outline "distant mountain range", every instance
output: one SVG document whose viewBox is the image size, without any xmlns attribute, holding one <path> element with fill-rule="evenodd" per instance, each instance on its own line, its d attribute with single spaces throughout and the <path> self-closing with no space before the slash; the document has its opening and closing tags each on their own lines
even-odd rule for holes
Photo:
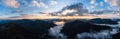
<svg viewBox="0 0 120 39">
<path fill-rule="evenodd" d="M 52 22 L 54 21 L 52 20 L 45 21 L 43 20 L 32 20 L 26 19 L 23 19 L 19 20 L 8 20 L 4 21 L 6 20 L 0 22 L 1 23 L 3 24 L 0 24 L 0 39 L 54 39 L 57 37 L 54 37 L 48 34 L 49 32 L 47 31 L 51 29 L 49 28 L 52 28 L 56 26 L 58 26 Z M 65 34 L 63 35 L 67 36 L 68 39 L 75 39 L 77 34 L 88 32 L 89 33 L 90 32 L 94 33 L 99 32 L 105 30 L 112 30 L 112 27 L 105 25 L 97 25 L 94 23 L 102 24 L 100 23 L 105 24 L 116 24 L 117 26 L 117 21 L 114 21 L 110 19 L 105 19 L 95 18 L 97 19 L 85 20 L 84 21 L 79 19 L 77 20 L 67 21 L 64 25 L 60 31 L 60 33 Z"/>
<path fill-rule="evenodd" d="M 114 20 L 110 19 L 106 19 L 98 18 L 94 18 L 96 19 L 92 19 L 88 21 L 88 22 L 96 24 L 110 24 L 111 25 L 116 24 L 114 25 L 118 24 L 118 22 Z"/>
<path fill-rule="evenodd" d="M 81 20 L 76 20 L 74 21 L 73 21 L 65 23 L 65 24 L 62 30 L 61 29 L 61 33 L 65 34 L 67 37 L 68 38 L 70 38 L 75 39 L 76 35 L 84 32 L 98 32 L 104 30 L 110 30 L 112 28 L 108 26 L 97 25 L 86 22 L 80 21 Z"/>
<path fill-rule="evenodd" d="M 7 23 L 0 24 L 0 39 L 42 39 L 45 38 L 43 39 L 47 38 L 44 36 L 48 36 L 47 35 L 49 28 L 56 26 L 56 25 L 51 22 L 47 22 L 42 20 L 30 20 L 25 19 L 21 20 L 15 20 L 10 22 L 9 20 L 9 23 L 7 19 Z"/>
</svg>

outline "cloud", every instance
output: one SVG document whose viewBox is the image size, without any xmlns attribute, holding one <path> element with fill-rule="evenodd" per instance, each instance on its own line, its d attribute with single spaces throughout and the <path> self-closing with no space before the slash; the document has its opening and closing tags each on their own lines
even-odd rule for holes
<svg viewBox="0 0 120 39">
<path fill-rule="evenodd" d="M 96 0 L 91 0 L 90 3 L 91 4 L 95 4 Z"/>
<path fill-rule="evenodd" d="M 41 7 L 48 8 L 48 7 L 45 3 L 36 1 L 37 0 L 33 0 L 31 4 L 30 5 L 37 7 Z"/>
<path fill-rule="evenodd" d="M 118 5 L 117 2 L 119 0 L 111 0 L 110 3 L 112 6 L 117 6 Z"/>
<path fill-rule="evenodd" d="M 70 14 L 74 12 L 78 12 L 75 10 L 66 10 L 64 11 L 60 14 L 65 15 Z"/>
<path fill-rule="evenodd" d="M 103 18 L 116 18 L 120 18 L 119 15 L 120 17 L 120 14 L 113 14 L 111 13 L 107 14 L 109 13 L 105 13 L 100 15 L 95 15 L 95 16 Z"/>
<path fill-rule="evenodd" d="M 22 1 L 26 7 L 29 3 L 28 4 L 27 0 L 22 0 Z"/>
<path fill-rule="evenodd" d="M 111 5 L 112 6 L 117 6 L 120 10 L 120 0 L 107 0 L 107 3 Z"/>
<path fill-rule="evenodd" d="M 120 0 L 118 0 L 117 3 L 120 9 Z"/>
<path fill-rule="evenodd" d="M 105 0 L 103 1 L 111 5 L 112 6 L 118 6 L 120 0 Z"/>
<path fill-rule="evenodd" d="M 3 18 L 1 15 L 0 18 Z"/>
<path fill-rule="evenodd" d="M 22 14 L 18 16 L 9 17 L 9 18 L 14 19 L 31 19 L 39 17 L 38 16 L 38 15 L 26 14 Z"/>
<path fill-rule="evenodd" d="M 12 13 L 20 13 L 24 11 L 21 10 L 16 10 L 14 11 L 10 12 Z"/>
<path fill-rule="evenodd" d="M 108 2 L 108 0 L 104 0 L 104 2 Z"/>
<path fill-rule="evenodd" d="M 16 0 L 5 0 L 3 1 L 5 5 L 15 8 L 19 8 L 20 5 L 19 4 Z"/>
<path fill-rule="evenodd" d="M 18 16 L 8 17 L 11 19 L 42 19 L 47 18 L 52 15 L 45 13 L 38 13 L 36 14 L 21 14 Z"/>
<path fill-rule="evenodd" d="M 0 19 L 4 19 L 8 17 L 1 15 L 0 14 Z"/>
<path fill-rule="evenodd" d="M 91 6 L 91 8 L 95 8 L 95 6 Z"/>
<path fill-rule="evenodd" d="M 59 3 L 56 1 L 52 1 L 54 0 L 50 1 L 50 5 L 55 5 Z"/>
<path fill-rule="evenodd" d="M 100 2 L 100 6 L 104 6 L 104 2 Z"/>
<path fill-rule="evenodd" d="M 49 7 L 42 2 L 40 2 L 39 5 L 41 7 L 47 8 Z"/>
<path fill-rule="evenodd" d="M 79 15 L 83 15 L 84 13 L 88 13 L 88 10 L 83 8 L 83 4 L 82 3 L 78 3 L 76 4 L 70 5 L 63 8 L 62 11 L 58 12 L 58 15 L 69 16 Z"/>
</svg>

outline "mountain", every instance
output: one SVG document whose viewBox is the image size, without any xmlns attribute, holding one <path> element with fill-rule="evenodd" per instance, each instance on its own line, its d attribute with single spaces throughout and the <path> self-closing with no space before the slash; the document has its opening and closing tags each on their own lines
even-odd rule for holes
<svg viewBox="0 0 120 39">
<path fill-rule="evenodd" d="M 68 37 L 66 38 L 73 38 L 73 39 L 77 36 L 75 35 L 86 32 L 98 32 L 103 30 L 107 30 L 111 29 L 111 27 L 98 25 L 92 24 L 87 22 L 79 21 L 81 20 L 77 20 L 73 21 L 65 23 L 65 26 L 64 24 L 62 31 L 61 29 L 61 33 L 62 33 Z"/>
<path fill-rule="evenodd" d="M 120 22 L 120 19 L 118 17 L 117 19 L 113 19 L 114 21 L 119 22 Z"/>
<path fill-rule="evenodd" d="M 7 22 L 15 21 L 13 20 L 6 20 L 2 19 L 1 21 L 0 19 L 0 24 L 9 23 Z"/>
<path fill-rule="evenodd" d="M 112 39 L 120 39 L 120 31 L 119 33 L 112 35 Z"/>
<path fill-rule="evenodd" d="M 96 19 L 92 19 L 87 22 L 98 24 L 111 24 L 109 25 L 113 24 L 117 24 L 119 23 L 115 21 L 110 19 L 106 19 L 98 18 L 94 18 Z"/>
<path fill-rule="evenodd" d="M 25 19 L 23 20 L 16 20 L 11 22 L 5 23 L 0 25 L 0 39 L 42 39 L 46 38 L 47 34 L 48 34 L 48 30 L 52 27 L 57 26 L 51 22 L 49 22 L 41 20 L 29 20 Z"/>
</svg>

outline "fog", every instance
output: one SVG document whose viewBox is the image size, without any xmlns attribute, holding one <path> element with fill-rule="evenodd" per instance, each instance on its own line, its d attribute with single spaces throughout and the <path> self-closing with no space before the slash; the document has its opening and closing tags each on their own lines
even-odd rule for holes
<svg viewBox="0 0 120 39">
<path fill-rule="evenodd" d="M 92 39 L 111 39 L 113 34 L 115 34 L 119 32 L 120 25 L 120 21 L 118 25 L 110 25 L 106 24 L 107 25 L 113 28 L 110 30 L 105 30 L 98 32 L 87 32 L 81 33 L 76 35 L 76 39 L 89 39 L 87 38 Z M 50 28 L 49 33 L 50 36 L 56 37 L 56 39 L 67 39 L 67 36 L 61 33 L 60 32 L 60 31 L 64 25 L 62 24 L 56 24 L 58 25 L 52 28 Z M 104 24 L 104 25 L 105 25 L 105 24 Z"/>
</svg>

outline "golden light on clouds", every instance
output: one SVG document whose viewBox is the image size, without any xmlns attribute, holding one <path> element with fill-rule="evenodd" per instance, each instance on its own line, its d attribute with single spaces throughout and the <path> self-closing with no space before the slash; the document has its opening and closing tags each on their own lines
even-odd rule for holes
<svg viewBox="0 0 120 39">
<path fill-rule="evenodd" d="M 23 17 L 11 18 L 12 19 L 89 19 L 98 18 L 94 16 L 26 16 L 28 17 Z"/>
<path fill-rule="evenodd" d="M 59 25 L 64 25 L 66 23 L 63 21 L 57 21 L 53 23 Z"/>
<path fill-rule="evenodd" d="M 19 3 L 15 0 L 6 0 L 4 1 L 5 5 L 15 8 L 18 8 L 19 7 Z"/>
<path fill-rule="evenodd" d="M 74 10 L 66 10 L 62 12 L 62 15 L 65 15 L 69 13 L 76 12 L 77 12 L 77 11 L 73 9 Z"/>
<path fill-rule="evenodd" d="M 69 16 L 65 15 L 67 16 L 59 15 L 55 16 L 51 15 L 48 13 L 44 14 L 22 14 L 19 16 L 12 17 L 9 19 L 88 19 L 101 18 L 112 18 L 119 17 L 120 15 L 120 14 L 101 14 L 99 15 L 95 14 L 97 15 L 93 14 L 85 14 L 81 16 L 77 14 L 76 14 L 72 16 Z M 72 12 L 72 11 L 71 10 L 71 12 Z"/>
</svg>

